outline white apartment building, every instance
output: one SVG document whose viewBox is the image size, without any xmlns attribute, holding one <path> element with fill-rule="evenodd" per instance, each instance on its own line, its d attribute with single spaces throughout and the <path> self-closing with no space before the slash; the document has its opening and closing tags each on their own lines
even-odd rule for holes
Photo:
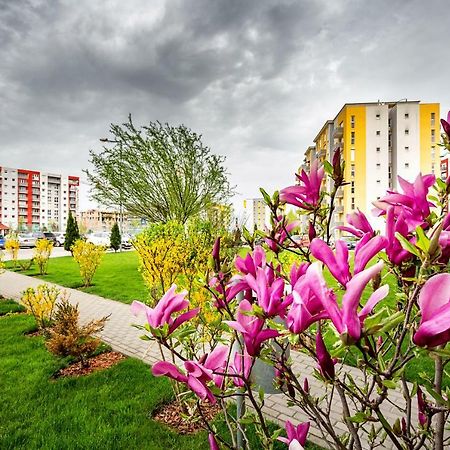
<svg viewBox="0 0 450 450">
<path fill-rule="evenodd" d="M 79 184 L 79 177 L 58 175 L 31 170 L 4 167 L 0 167 L 0 222 L 12 229 L 26 229 L 34 231 L 45 229 L 52 230 L 65 230 L 69 209 L 76 216 L 78 212 L 79 202 L 78 188 Z"/>
</svg>

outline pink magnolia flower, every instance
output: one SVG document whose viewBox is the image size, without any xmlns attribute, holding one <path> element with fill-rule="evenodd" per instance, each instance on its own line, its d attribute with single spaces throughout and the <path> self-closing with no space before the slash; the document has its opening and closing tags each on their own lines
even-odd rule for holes
<svg viewBox="0 0 450 450">
<path fill-rule="evenodd" d="M 203 363 L 192 361 L 185 361 L 184 366 L 187 372 L 183 373 L 175 364 L 165 361 L 160 361 L 154 364 L 152 368 L 153 375 L 157 377 L 162 376 L 166 376 L 184 384 L 198 396 L 202 400 L 207 399 L 211 404 L 215 404 L 216 400 L 213 394 L 207 385 L 210 382 L 214 382 L 218 388 L 222 387 L 223 380 L 223 376 L 214 374 L 215 370 L 220 372 L 225 369 L 229 348 L 224 345 L 215 348 L 205 359 Z"/>
<path fill-rule="evenodd" d="M 289 450 L 301 450 L 305 444 L 310 425 L 310 423 L 308 422 L 301 423 L 296 426 L 293 425 L 290 421 L 286 421 L 285 425 L 287 436 L 287 438 L 283 437 L 279 437 L 276 439 L 288 445 L 289 445 Z"/>
<path fill-rule="evenodd" d="M 211 450 L 219 450 L 219 446 L 218 446 L 217 442 L 213 433 L 209 433 L 208 437 L 208 441 L 210 449 Z"/>
<path fill-rule="evenodd" d="M 318 206 L 320 199 L 321 184 L 324 177 L 324 170 L 323 166 L 319 168 L 317 159 L 311 165 L 310 174 L 308 175 L 303 169 L 300 175 L 296 175 L 300 184 L 298 185 L 287 187 L 280 191 L 280 201 L 286 203 L 291 204 L 300 208 L 308 210 L 313 210 Z"/>
<path fill-rule="evenodd" d="M 304 262 L 300 264 L 299 265 L 295 262 L 291 267 L 289 279 L 292 286 L 294 286 L 297 282 L 306 272 L 308 267 L 309 267 L 309 263 L 308 262 Z"/>
<path fill-rule="evenodd" d="M 318 367 L 321 374 L 325 379 L 329 380 L 333 380 L 335 376 L 335 369 L 334 367 L 336 362 L 331 357 L 326 347 L 321 334 L 319 330 L 316 335 L 316 354 L 318 362 Z"/>
<path fill-rule="evenodd" d="M 322 301 L 311 288 L 310 283 L 315 281 L 311 276 L 312 272 L 307 270 L 305 276 L 301 277 L 293 287 L 292 295 L 293 299 L 291 307 L 287 315 L 286 322 L 287 327 L 292 333 L 299 334 L 309 328 L 309 326 L 319 320 L 324 319 L 329 317 L 327 312 L 324 307 Z"/>
<path fill-rule="evenodd" d="M 344 288 L 351 278 L 348 249 L 346 243 L 341 240 L 336 240 L 336 253 L 334 254 L 330 247 L 323 240 L 316 238 L 311 242 L 310 249 L 312 255 L 317 259 L 323 262 L 328 268 L 333 276 Z M 387 240 L 381 236 L 372 237 L 368 232 L 363 237 L 356 246 L 355 250 L 354 273 L 356 274 L 364 270 L 369 261 L 383 249 L 385 248 Z"/>
<path fill-rule="evenodd" d="M 413 340 L 416 345 L 423 347 L 435 347 L 446 343 L 450 341 L 450 274 L 446 273 L 442 273 L 433 276 L 424 284 L 420 292 L 418 301 L 422 316 L 419 327 L 413 337 Z"/>
<path fill-rule="evenodd" d="M 402 212 L 396 217 L 394 207 L 390 207 L 387 209 L 386 220 L 386 253 L 390 261 L 395 265 L 399 265 L 403 262 L 411 258 L 412 254 L 403 249 L 399 241 L 396 236 L 396 233 L 398 233 L 407 239 L 410 240 L 408 236 L 408 225 L 407 225 Z"/>
<path fill-rule="evenodd" d="M 328 288 L 325 282 L 319 263 L 313 263 L 308 270 L 310 277 L 310 288 L 321 301 L 336 329 L 344 340 L 357 341 L 361 336 L 362 326 L 366 317 L 369 315 L 377 303 L 386 297 L 389 291 L 389 285 L 382 286 L 372 293 L 364 307 L 358 313 L 358 308 L 363 291 L 372 278 L 382 271 L 383 266 L 383 262 L 381 261 L 376 264 L 355 275 L 346 285 L 346 289 L 342 299 L 342 307 L 339 307 L 334 292 Z"/>
<path fill-rule="evenodd" d="M 233 376 L 232 380 L 235 386 L 240 387 L 244 387 L 244 380 L 240 377 L 248 378 L 250 374 L 252 366 L 252 357 L 244 350 L 243 354 L 236 352 L 234 356 L 232 364 L 229 365 L 229 374 L 236 375 L 240 376 Z"/>
<path fill-rule="evenodd" d="M 300 226 L 300 221 L 294 220 L 296 221 L 287 222 L 284 216 L 278 216 L 275 221 L 273 232 L 271 235 L 265 238 L 265 242 L 272 251 L 277 252 L 281 250 L 281 247 L 277 244 L 282 244 L 287 240 L 288 234 L 286 233 L 291 233 L 292 231 Z"/>
<path fill-rule="evenodd" d="M 249 252 L 244 258 L 237 256 L 235 262 L 235 266 L 238 271 L 245 275 L 250 273 L 256 278 L 256 269 L 259 267 L 266 268 L 266 255 L 264 249 L 260 246 L 256 246 L 253 252 Z"/>
<path fill-rule="evenodd" d="M 430 207 L 434 206 L 427 198 L 429 188 L 435 183 L 435 176 L 431 174 L 425 175 L 419 174 L 413 183 L 408 182 L 399 176 L 398 181 L 404 193 L 400 193 L 393 191 L 388 191 L 388 195 L 373 203 L 377 209 L 375 212 L 379 215 L 384 215 L 390 206 L 394 206 L 394 214 L 397 218 L 402 212 L 409 232 L 415 230 L 417 226 L 422 226 L 426 225 L 426 220 L 430 214 Z"/>
<path fill-rule="evenodd" d="M 138 315 L 140 313 L 145 313 L 149 326 L 154 329 L 161 328 L 168 323 L 168 334 L 170 334 L 183 323 L 189 320 L 198 314 L 199 308 L 192 309 L 174 318 L 172 316 L 173 314 L 186 309 L 189 305 L 189 301 L 185 299 L 188 291 L 183 291 L 177 295 L 175 292 L 177 286 L 172 284 L 172 287 L 166 292 L 158 303 L 155 308 L 151 308 L 143 303 L 138 301 L 134 301 L 131 306 L 131 310 L 134 315 Z"/>
<path fill-rule="evenodd" d="M 418 413 L 418 417 L 419 423 L 423 428 L 426 424 L 427 422 L 427 416 L 425 411 L 425 407 L 426 403 L 425 400 L 424 395 L 420 387 L 418 385 L 417 392 Z"/>
<path fill-rule="evenodd" d="M 265 340 L 277 337 L 280 334 L 276 330 L 268 328 L 264 328 L 265 324 L 264 320 L 257 317 L 249 315 L 252 310 L 252 305 L 247 300 L 243 300 L 239 305 L 236 321 L 225 321 L 228 325 L 237 331 L 242 334 L 246 350 L 250 356 L 258 356 L 260 352 L 262 344 Z"/>
<path fill-rule="evenodd" d="M 357 237 L 362 237 L 368 233 L 371 237 L 375 235 L 375 233 L 370 223 L 364 213 L 358 210 L 346 215 L 346 218 L 349 226 L 342 226 L 336 227 L 340 230 L 345 231 Z"/>
<path fill-rule="evenodd" d="M 285 318 L 286 309 L 291 302 L 290 297 L 284 295 L 285 282 L 283 278 L 274 278 L 273 270 L 266 271 L 260 268 L 257 269 L 256 278 L 251 274 L 247 274 L 245 277 L 248 287 L 254 291 L 258 304 L 263 310 L 268 317 L 280 316 Z"/>
<path fill-rule="evenodd" d="M 441 124 L 443 129 L 445 133 L 449 138 L 450 140 L 450 111 L 449 111 L 447 116 L 447 120 L 441 119 Z"/>
</svg>

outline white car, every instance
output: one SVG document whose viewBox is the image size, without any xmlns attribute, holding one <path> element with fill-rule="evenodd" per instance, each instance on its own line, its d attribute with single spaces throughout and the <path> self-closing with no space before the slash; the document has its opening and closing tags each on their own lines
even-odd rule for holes
<svg viewBox="0 0 450 450">
<path fill-rule="evenodd" d="M 56 246 L 63 246 L 65 242 L 65 233 L 63 232 L 53 232 L 54 235 L 59 245 Z"/>
<path fill-rule="evenodd" d="M 87 242 L 94 243 L 92 244 L 105 246 L 109 248 L 110 246 L 110 233 L 106 232 L 93 232 L 95 233 L 88 234 L 86 237 Z"/>
</svg>

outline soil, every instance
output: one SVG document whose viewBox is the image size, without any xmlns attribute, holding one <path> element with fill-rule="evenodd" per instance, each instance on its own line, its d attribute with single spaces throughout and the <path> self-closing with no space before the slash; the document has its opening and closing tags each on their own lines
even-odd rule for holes
<svg viewBox="0 0 450 450">
<path fill-rule="evenodd" d="M 37 329 L 39 330 L 34 330 L 26 332 L 25 333 L 26 336 L 29 337 L 34 337 L 41 336 L 43 335 L 41 331 L 41 330 Z"/>
<path fill-rule="evenodd" d="M 59 370 L 54 376 L 54 378 L 67 377 L 77 377 L 87 375 L 96 371 L 102 370 L 106 369 L 115 365 L 122 360 L 127 357 L 121 353 L 112 351 L 103 353 L 88 359 L 88 365 L 85 367 L 82 366 L 81 361 L 70 365 L 69 366 Z"/>
<path fill-rule="evenodd" d="M 193 417 L 187 417 L 183 411 L 179 403 L 174 401 L 173 403 L 166 404 L 159 408 L 153 417 L 153 419 L 168 426 L 181 434 L 193 434 L 205 429 L 203 423 L 203 421 L 196 410 Z M 218 405 L 212 405 L 207 402 L 202 402 L 201 407 L 203 415 L 209 422 L 219 413 L 220 409 Z"/>
</svg>

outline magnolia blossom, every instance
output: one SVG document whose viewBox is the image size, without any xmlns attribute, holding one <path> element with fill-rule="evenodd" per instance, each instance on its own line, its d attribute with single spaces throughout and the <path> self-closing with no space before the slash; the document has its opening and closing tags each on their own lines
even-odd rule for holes
<svg viewBox="0 0 450 450">
<path fill-rule="evenodd" d="M 435 347 L 445 344 L 450 341 L 450 274 L 445 273 L 435 275 L 426 281 L 420 292 L 418 301 L 422 316 L 420 325 L 413 337 L 413 340 L 416 345 L 424 347 Z"/>
<path fill-rule="evenodd" d="M 381 261 L 376 264 L 355 275 L 346 285 L 346 290 L 342 299 L 342 307 L 339 307 L 336 297 L 333 291 L 328 288 L 324 279 L 320 265 L 318 262 L 312 264 L 308 269 L 311 289 L 321 301 L 323 306 L 336 329 L 344 340 L 357 341 L 361 336 L 362 325 L 365 319 L 373 309 L 377 303 L 386 297 L 389 291 L 389 286 L 385 285 L 377 289 L 370 297 L 363 308 L 358 313 L 358 308 L 363 291 L 372 278 L 374 278 L 383 269 L 383 262 Z"/>
<path fill-rule="evenodd" d="M 168 334 L 170 334 L 183 323 L 197 315 L 199 311 L 199 308 L 192 309 L 174 318 L 171 316 L 175 313 L 186 309 L 189 305 L 189 301 L 185 299 L 188 291 L 183 291 L 177 295 L 175 292 L 177 286 L 172 284 L 172 287 L 166 292 L 158 303 L 155 308 L 151 308 L 143 303 L 138 301 L 134 301 L 131 306 L 131 310 L 134 315 L 138 315 L 140 313 L 145 313 L 149 326 L 154 329 L 161 328 L 167 324 L 168 326 Z"/>
<path fill-rule="evenodd" d="M 340 230 L 345 231 L 357 237 L 362 237 L 367 234 L 371 236 L 376 235 L 370 223 L 364 213 L 358 210 L 346 215 L 346 218 L 349 226 L 342 226 L 336 227 Z"/>
<path fill-rule="evenodd" d="M 291 204 L 300 208 L 308 210 L 313 210 L 319 205 L 321 186 L 324 175 L 324 166 L 318 167 L 318 160 L 315 160 L 311 165 L 309 176 L 303 169 L 297 176 L 299 183 L 298 185 L 292 186 L 285 188 L 280 191 L 280 201 Z"/>
<path fill-rule="evenodd" d="M 447 115 L 447 120 L 441 119 L 441 124 L 445 133 L 450 140 L 450 110 Z"/>
<path fill-rule="evenodd" d="M 321 334 L 319 330 L 316 335 L 316 353 L 318 364 L 318 368 L 320 372 L 323 377 L 329 380 L 333 380 L 335 376 L 335 368 L 334 368 L 336 361 L 332 359 L 326 347 Z"/>
<path fill-rule="evenodd" d="M 213 433 L 209 433 L 208 437 L 208 441 L 210 448 L 210 450 L 219 450 L 219 446 L 218 446 L 217 442 Z"/>
<path fill-rule="evenodd" d="M 289 446 L 289 450 L 303 450 L 303 446 L 305 445 L 308 432 L 309 431 L 310 423 L 308 422 L 301 423 L 296 426 L 293 425 L 290 421 L 286 421 L 285 425 L 287 436 L 287 438 L 283 437 L 278 437 L 277 440 L 281 441 Z"/>
<path fill-rule="evenodd" d="M 183 373 L 175 364 L 165 361 L 160 361 L 153 365 L 152 370 L 153 375 L 157 377 L 162 376 L 166 376 L 184 384 L 198 396 L 202 400 L 206 399 L 212 404 L 216 403 L 215 397 L 207 385 L 210 382 L 214 382 L 218 388 L 222 387 L 223 379 L 223 375 L 218 375 L 214 374 L 215 371 L 222 372 L 225 370 L 227 358 L 229 350 L 227 346 L 223 345 L 217 347 L 205 358 L 203 363 L 195 361 L 185 361 L 184 366 L 187 373 Z"/>
<path fill-rule="evenodd" d="M 399 265 L 403 262 L 411 258 L 412 254 L 403 249 L 399 241 L 396 236 L 397 233 L 409 240 L 408 233 L 408 227 L 402 212 L 397 216 L 395 216 L 395 211 L 394 207 L 390 207 L 387 209 L 386 220 L 386 253 L 390 261 L 395 265 Z"/>
<path fill-rule="evenodd" d="M 311 242 L 310 249 L 312 255 L 326 265 L 334 277 L 341 285 L 345 287 L 352 277 L 350 270 L 349 253 L 346 243 L 341 240 L 337 240 L 335 245 L 336 249 L 334 254 L 328 245 L 321 239 L 316 238 Z M 368 232 L 358 243 L 355 249 L 354 260 L 354 273 L 356 274 L 364 270 L 369 261 L 383 249 L 386 247 L 386 238 L 379 236 L 372 237 Z"/>
<path fill-rule="evenodd" d="M 430 214 L 430 207 L 435 206 L 427 198 L 429 188 L 434 184 L 436 179 L 434 175 L 430 174 L 426 175 L 419 174 L 413 183 L 408 182 L 399 176 L 398 181 L 404 193 L 400 193 L 393 191 L 388 191 L 387 195 L 379 200 L 373 202 L 376 208 L 375 212 L 379 215 L 384 215 L 390 207 L 394 207 L 394 214 L 397 218 L 401 213 L 408 227 L 408 232 L 415 230 L 417 226 L 422 226 L 426 225 L 426 220 Z"/>
<path fill-rule="evenodd" d="M 238 376 L 232 376 L 232 380 L 235 386 L 240 387 L 244 387 L 244 382 L 243 378 L 249 379 L 250 374 L 252 366 L 252 357 L 244 350 L 243 354 L 236 352 L 234 356 L 233 361 L 228 368 L 228 373 L 231 375 L 240 375 Z"/>
<path fill-rule="evenodd" d="M 225 321 L 228 325 L 237 331 L 242 334 L 242 335 L 247 353 L 251 356 L 258 356 L 260 352 L 262 344 L 265 340 L 277 337 L 279 334 L 277 330 L 265 328 L 265 321 L 249 314 L 252 312 L 252 305 L 247 300 L 243 300 L 239 305 L 236 321 Z"/>
<path fill-rule="evenodd" d="M 265 241 L 267 245 L 272 251 L 277 252 L 281 250 L 278 244 L 283 244 L 286 240 L 289 232 L 290 233 L 295 229 L 299 227 L 301 223 L 298 220 L 285 223 L 283 215 L 276 218 L 274 234 L 269 237 L 265 237 Z"/>
</svg>

